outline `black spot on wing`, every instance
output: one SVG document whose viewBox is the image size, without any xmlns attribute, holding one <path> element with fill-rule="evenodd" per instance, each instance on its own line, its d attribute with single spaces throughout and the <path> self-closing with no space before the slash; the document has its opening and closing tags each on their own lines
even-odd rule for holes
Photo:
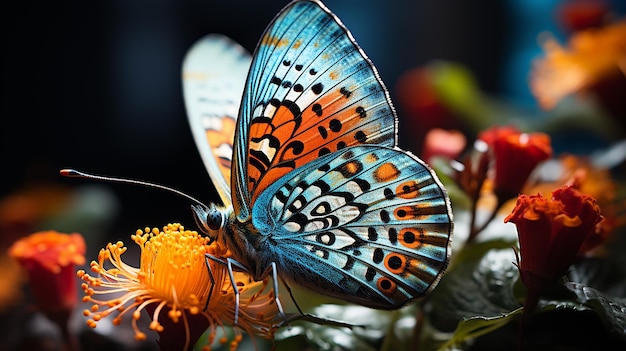
<svg viewBox="0 0 626 351">
<path fill-rule="evenodd" d="M 311 91 L 315 94 L 318 95 L 322 93 L 323 89 L 323 84 L 321 83 L 316 83 L 311 87 Z"/>
<path fill-rule="evenodd" d="M 398 242 L 397 230 L 394 228 L 389 228 L 388 235 L 390 243 L 395 244 Z"/>
<path fill-rule="evenodd" d="M 341 131 L 342 125 L 341 121 L 337 120 L 338 119 L 334 119 L 329 122 L 329 126 L 330 130 L 336 133 L 340 131 Z"/>
<path fill-rule="evenodd" d="M 328 137 L 328 132 L 326 128 L 322 126 L 318 126 L 318 131 L 324 140 L 325 139 Z"/>
<path fill-rule="evenodd" d="M 340 87 L 340 92 L 345 98 L 349 98 L 351 96 L 352 92 L 347 89 L 346 87 L 342 87 L 341 89 Z"/>
<path fill-rule="evenodd" d="M 368 227 L 368 240 L 374 242 L 378 240 L 378 234 L 375 228 L 373 227 Z"/>
<path fill-rule="evenodd" d="M 384 253 L 381 248 L 376 248 L 374 251 L 372 259 L 374 263 L 378 264 L 382 262 L 384 257 Z"/>
<path fill-rule="evenodd" d="M 365 109 L 361 106 L 358 106 L 355 111 L 359 114 L 361 118 L 363 118 L 367 117 L 367 113 Z"/>
<path fill-rule="evenodd" d="M 318 116 L 322 116 L 323 112 L 322 106 L 318 103 L 314 103 L 312 107 L 312 111 Z"/>
</svg>

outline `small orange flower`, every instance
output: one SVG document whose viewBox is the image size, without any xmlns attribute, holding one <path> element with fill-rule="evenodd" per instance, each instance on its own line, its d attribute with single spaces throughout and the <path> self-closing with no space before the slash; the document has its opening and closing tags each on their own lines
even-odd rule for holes
<svg viewBox="0 0 626 351">
<path fill-rule="evenodd" d="M 85 242 L 81 235 L 76 233 L 70 234 L 59 233 L 51 230 L 35 233 L 14 243 L 9 250 L 9 255 L 13 257 L 25 268 L 29 275 L 29 280 L 32 292 L 40 309 L 50 317 L 51 314 L 70 312 L 77 302 L 75 279 L 75 265 L 81 265 L 85 263 Z"/>
<path fill-rule="evenodd" d="M 142 340 L 147 337 L 138 327 L 136 322 L 140 317 L 141 311 L 145 309 L 151 314 L 152 322 L 148 328 L 161 334 L 160 347 L 175 349 L 169 340 L 179 340 L 176 348 L 186 350 L 206 329 L 210 329 L 208 345 L 212 342 L 218 328 L 225 323 L 232 324 L 235 316 L 235 294 L 226 268 L 222 265 L 209 261 L 215 282 L 211 284 L 205 253 L 223 257 L 228 253 L 215 242 L 209 243 L 207 238 L 194 231 L 185 230 L 181 224 L 169 224 L 160 231 L 156 228 L 137 231 L 131 238 L 141 249 L 141 259 L 139 269 L 122 262 L 122 255 L 127 249 L 122 242 L 110 243 L 100 253 L 97 261 L 91 261 L 91 270 L 99 276 L 93 277 L 81 270 L 77 275 L 83 279 L 84 302 L 93 304 L 91 308 L 84 311 L 84 316 L 92 316 L 86 323 L 94 329 L 99 320 L 115 312 L 114 324 L 119 325 L 125 315 L 130 314 L 137 339 Z M 253 282 L 246 273 L 234 272 L 240 295 L 240 308 L 237 325 L 249 333 L 271 338 L 279 317 L 272 291 L 266 292 L 266 282 Z M 235 349 L 241 339 L 239 332 L 231 344 L 231 349 Z M 109 295 L 110 299 L 99 298 L 98 295 Z M 104 268 L 105 264 L 111 264 L 113 268 Z M 225 338 L 219 342 L 228 342 Z"/>
<path fill-rule="evenodd" d="M 577 32 L 570 38 L 567 47 L 563 47 L 552 38 L 548 38 L 543 44 L 545 57 L 535 62 L 531 76 L 531 89 L 541 106 L 547 109 L 554 107 L 557 102 L 567 95 L 584 90 L 594 85 L 599 81 L 610 77 L 626 75 L 626 19 L 602 28 L 593 28 Z"/>
</svg>

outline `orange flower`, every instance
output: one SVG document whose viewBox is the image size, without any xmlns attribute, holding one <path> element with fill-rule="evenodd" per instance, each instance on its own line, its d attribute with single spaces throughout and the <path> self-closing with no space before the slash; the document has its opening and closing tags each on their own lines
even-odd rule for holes
<svg viewBox="0 0 626 351">
<path fill-rule="evenodd" d="M 208 346 L 216 335 L 216 329 L 226 323 L 232 324 L 235 316 L 235 294 L 226 268 L 222 265 L 209 261 L 215 282 L 211 284 L 205 253 L 223 257 L 228 253 L 215 242 L 209 244 L 208 239 L 194 231 L 185 230 L 181 224 L 169 224 L 160 231 L 156 228 L 140 230 L 130 237 L 141 247 L 141 259 L 139 269 L 122 262 L 122 254 L 127 251 L 122 242 L 110 243 L 100 253 L 97 261 L 91 261 L 91 270 L 99 276 L 93 277 L 81 270 L 77 275 L 83 279 L 84 302 L 93 303 L 91 309 L 83 311 L 85 316 L 92 316 L 86 323 L 95 328 L 99 320 L 115 312 L 114 324 L 119 325 L 125 315 L 130 314 L 137 339 L 142 340 L 147 336 L 136 326 L 142 310 L 147 309 L 152 319 L 149 329 L 159 332 L 161 337 L 159 342 L 161 349 L 188 349 L 191 342 L 196 341 L 206 329 L 210 329 Z M 265 292 L 266 282 L 253 282 L 246 273 L 234 272 L 240 295 L 240 307 L 237 325 L 249 333 L 271 338 L 279 318 L 272 291 Z M 235 349 L 243 336 L 237 331 L 237 335 L 231 343 L 231 349 Z M 99 298 L 98 295 L 110 295 L 109 299 Z M 104 268 L 105 263 L 111 264 L 114 268 Z M 228 342 L 224 337 L 220 342 Z"/>
<path fill-rule="evenodd" d="M 85 263 L 85 242 L 81 235 L 76 233 L 70 234 L 59 233 L 51 230 L 35 233 L 14 243 L 9 250 L 9 255 L 15 258 L 28 272 L 31 289 L 39 308 L 50 317 L 53 314 L 70 312 L 77 302 L 77 298 L 74 273 L 76 265 L 81 265 Z"/>
<path fill-rule="evenodd" d="M 626 207 L 626 202 L 618 197 L 618 187 L 609 170 L 605 168 L 594 166 L 588 159 L 572 155 L 562 155 L 555 163 L 546 175 L 550 180 L 541 180 L 536 184 L 526 189 L 529 192 L 539 192 L 548 197 L 553 189 L 567 185 L 571 185 L 577 190 L 594 198 L 602 210 L 603 219 L 598 225 L 598 235 L 588 237 L 581 247 L 579 254 L 585 254 L 609 238 L 616 228 L 626 225 L 626 219 L 619 215 Z M 554 169 L 555 164 L 558 170 Z"/>
<path fill-rule="evenodd" d="M 505 218 L 504 222 L 511 222 L 516 225 L 519 239 L 519 255 L 517 261 L 520 277 L 527 290 L 527 295 L 524 307 L 525 319 L 534 308 L 541 293 L 565 273 L 568 268 L 576 259 L 581 246 L 587 238 L 596 234 L 596 226 L 602 219 L 599 208 L 592 197 L 580 193 L 571 186 L 566 186 L 553 191 L 551 200 L 544 198 L 541 194 L 531 195 L 520 195 L 512 212 Z"/>
<path fill-rule="evenodd" d="M 553 279 L 561 277 L 574 261 L 582 244 L 587 237 L 596 234 L 596 224 L 601 221 L 600 209 L 592 197 L 580 193 L 571 186 L 565 186 L 554 191 L 552 200 L 544 198 L 541 194 L 531 195 L 520 195 L 512 212 L 505 218 L 505 222 L 513 222 L 516 226 L 518 232 L 521 258 L 518 262 L 523 281 L 527 274 Z"/>
<path fill-rule="evenodd" d="M 551 37 L 544 41 L 543 46 L 545 57 L 535 62 L 531 76 L 531 89 L 541 106 L 547 109 L 554 107 L 558 101 L 567 95 L 584 90 L 607 78 L 626 75 L 626 21 L 623 20 L 612 25 L 601 28 L 594 28 L 576 32 L 570 39 L 567 47 L 563 47 Z"/>
<path fill-rule="evenodd" d="M 521 190 L 531 173 L 539 163 L 546 160 L 551 157 L 552 153 L 549 136 L 543 133 L 522 133 L 512 127 L 494 127 L 483 132 L 479 135 L 479 139 L 485 142 L 492 151 L 495 164 L 495 173 L 493 181 L 493 190 L 501 203 L 516 196 Z"/>
</svg>

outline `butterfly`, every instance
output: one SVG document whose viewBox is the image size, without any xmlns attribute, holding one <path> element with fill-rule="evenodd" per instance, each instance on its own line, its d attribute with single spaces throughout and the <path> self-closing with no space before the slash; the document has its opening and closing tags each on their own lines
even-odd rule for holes
<svg viewBox="0 0 626 351">
<path fill-rule="evenodd" d="M 263 34 L 252 57 L 229 37 L 213 34 L 202 38 L 189 49 L 183 64 L 183 89 L 188 118 L 196 145 L 223 204 L 192 205 L 196 220 L 209 237 L 225 245 L 232 252 L 229 258 L 211 257 L 233 268 L 246 270 L 258 281 L 271 275 L 317 292 L 376 309 L 396 309 L 429 293 L 441 278 L 449 261 L 453 223 L 450 201 L 442 184 L 433 170 L 419 158 L 397 147 L 397 117 L 388 92 L 374 66 L 341 21 L 321 1 L 298 1 L 290 3 L 273 19 Z"/>
</svg>

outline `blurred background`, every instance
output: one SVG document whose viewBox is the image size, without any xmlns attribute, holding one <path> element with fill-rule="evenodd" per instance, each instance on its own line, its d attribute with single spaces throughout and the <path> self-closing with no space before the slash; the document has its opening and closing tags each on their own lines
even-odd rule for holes
<svg viewBox="0 0 626 351">
<path fill-rule="evenodd" d="M 96 174 L 140 180 L 170 186 L 207 203 L 220 201 L 195 147 L 186 117 L 181 84 L 181 63 L 188 48 L 199 38 L 211 32 L 228 35 L 252 52 L 267 24 L 288 1 L 210 0 L 149 1 L 145 0 L 63 1 L 13 1 L 3 6 L 3 63 L 2 125 L 0 129 L 0 272 L 0 343 L 9 349 L 37 349 L 46 342 L 50 324 L 30 303 L 22 272 L 5 252 L 14 241 L 38 230 L 53 229 L 62 232 L 81 232 L 87 244 L 87 265 L 108 242 L 124 241 L 130 250 L 125 262 L 136 266 L 138 249 L 129 238 L 137 228 L 158 227 L 176 221 L 195 228 L 189 200 L 171 192 L 139 186 L 60 177 L 59 169 L 73 168 Z M 626 62 L 626 23 L 626 0 L 453 0 L 433 1 L 325 0 L 326 4 L 344 23 L 376 66 L 389 90 L 399 116 L 399 146 L 421 156 L 426 133 L 434 128 L 460 131 L 462 144 L 452 146 L 455 157 L 485 129 L 497 125 L 514 125 L 525 131 L 541 131 L 550 135 L 555 158 L 565 152 L 591 156 L 595 166 L 609 168 L 622 182 L 626 173 Z M 620 30 L 579 42 L 585 50 L 568 52 L 563 62 L 552 56 L 540 78 L 545 78 L 544 96 L 558 95 L 547 110 L 531 92 L 533 61 L 543 57 L 550 37 L 567 49 L 573 35 L 590 28 L 611 28 L 620 19 Z M 134 346 L 132 328 L 115 328 L 103 321 L 94 333 L 111 336 L 104 341 L 89 335 L 81 342 L 87 350 L 90 341 L 106 350 L 123 350 L 106 344 L 121 339 Z M 570 59 L 595 80 L 578 90 L 596 93 L 559 96 L 572 77 L 565 64 Z M 85 331 L 85 319 L 76 308 L 69 329 Z M 435 140 L 444 150 L 450 139 Z M 38 335 L 39 344 L 28 344 Z"/>
<path fill-rule="evenodd" d="M 210 32 L 225 33 L 252 51 L 267 24 L 288 1 L 135 1 L 111 0 L 107 1 L 67 1 L 62 3 L 46 1 L 14 2 L 11 9 L 4 10 L 3 121 L 1 132 L 1 159 L 3 167 L 0 196 L 4 196 L 34 184 L 54 184 L 72 188 L 95 184 L 113 195 L 105 200 L 116 209 L 114 219 L 107 223 L 106 233 L 111 240 L 126 239 L 138 227 L 163 225 L 174 220 L 191 225 L 193 221 L 188 200 L 167 192 L 130 185 L 101 183 L 80 179 L 64 179 L 58 175 L 58 169 L 71 167 L 97 174 L 135 179 L 162 184 L 181 190 L 205 202 L 217 201 L 217 196 L 196 149 L 187 123 L 182 96 L 180 72 L 183 57 L 187 49 L 196 39 Z M 562 7 L 568 0 L 465 1 L 461 0 L 429 1 L 326 0 L 326 5 L 343 21 L 372 60 L 390 91 L 399 113 L 401 146 L 418 153 L 425 129 L 438 125 L 436 121 L 421 130 L 420 122 L 401 101 L 404 87 L 402 80 L 408 73 L 439 59 L 459 64 L 470 73 L 476 89 L 518 116 L 532 118 L 542 113 L 529 90 L 528 79 L 532 59 L 542 53 L 537 38 L 547 30 L 564 42 L 571 28 L 564 25 Z M 626 11 L 626 1 L 606 0 L 601 2 L 605 13 L 623 15 Z M 459 127 L 443 118 L 441 127 Z M 590 141 L 603 148 L 612 141 Z M 566 149 L 565 145 L 556 143 L 555 151 Z M 555 139 L 567 143 L 571 138 Z"/>
</svg>

